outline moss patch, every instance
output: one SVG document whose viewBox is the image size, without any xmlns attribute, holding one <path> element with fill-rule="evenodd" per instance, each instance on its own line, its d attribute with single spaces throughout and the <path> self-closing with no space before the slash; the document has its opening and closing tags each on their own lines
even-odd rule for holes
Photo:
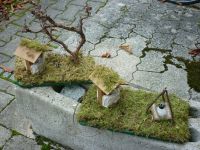
<svg viewBox="0 0 200 150">
<path fill-rule="evenodd" d="M 16 58 L 15 69 L 15 79 L 16 79 L 24 84 L 22 85 L 34 85 L 34 86 L 43 84 L 48 83 L 68 83 L 81 82 L 85 82 L 89 81 L 89 75 L 93 72 L 95 63 L 92 57 L 81 57 L 80 59 L 80 63 L 78 64 L 74 64 L 70 59 L 68 56 L 63 56 L 56 54 L 49 53 L 46 57 L 45 64 L 44 63 L 45 68 L 43 72 L 42 73 L 33 75 L 29 72 L 27 72 L 23 63 L 22 59 L 18 58 L 19 57 Z"/>
<path fill-rule="evenodd" d="M 94 72 L 92 74 L 93 77 L 101 80 L 103 83 L 105 87 L 105 90 L 109 92 L 108 93 L 114 89 L 116 85 L 116 84 L 120 84 L 124 83 L 124 82 L 117 73 L 112 70 L 112 69 L 99 65 L 100 66 L 96 66 Z"/>
<path fill-rule="evenodd" d="M 117 104 L 110 108 L 105 108 L 99 105 L 96 101 L 96 88 L 92 86 L 88 91 L 86 95 L 83 100 L 82 104 L 78 113 L 77 114 L 78 121 L 85 123 L 90 126 L 107 129 L 109 129 L 120 132 L 124 132 L 137 135 L 164 140 L 168 141 L 181 143 L 189 141 L 190 135 L 188 125 L 189 105 L 174 95 L 170 95 L 171 102 L 174 115 L 175 124 L 170 123 L 172 122 L 165 121 L 157 122 L 153 122 L 151 118 L 151 114 L 146 114 L 146 109 L 149 103 L 153 101 L 157 95 L 157 93 L 151 93 L 139 90 L 123 89 L 121 93 L 121 98 Z"/>
<path fill-rule="evenodd" d="M 200 92 L 200 62 L 197 62 L 194 61 L 186 63 L 187 70 L 187 74 L 188 82 L 189 86 L 191 87 L 196 91 Z"/>
<path fill-rule="evenodd" d="M 28 48 L 33 49 L 36 51 L 38 51 L 45 52 L 50 50 L 50 47 L 44 44 L 42 44 L 36 40 L 31 40 L 24 38 L 23 38 L 20 43 L 20 46 L 24 46 Z"/>
</svg>

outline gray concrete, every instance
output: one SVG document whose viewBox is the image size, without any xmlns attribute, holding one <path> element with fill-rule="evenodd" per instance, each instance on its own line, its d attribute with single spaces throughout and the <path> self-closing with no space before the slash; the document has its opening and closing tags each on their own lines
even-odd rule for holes
<svg viewBox="0 0 200 150">
<path fill-rule="evenodd" d="M 186 68 L 185 64 L 177 60 L 175 57 L 182 57 L 186 59 L 192 60 L 192 58 L 188 53 L 189 49 L 196 48 L 194 44 L 200 42 L 200 29 L 198 25 L 200 18 L 198 9 L 194 9 L 187 7 L 178 7 L 175 5 L 167 3 L 161 3 L 156 0 L 102 0 L 41 0 L 42 8 L 46 9 L 49 15 L 58 21 L 64 23 L 74 26 L 78 26 L 80 16 L 84 14 L 83 8 L 86 3 L 92 7 L 92 12 L 90 17 L 84 21 L 83 27 L 87 42 L 85 44 L 82 49 L 84 55 L 89 55 L 94 57 L 96 63 L 105 65 L 112 68 L 117 72 L 128 82 L 134 85 L 159 92 L 167 86 L 170 93 L 174 93 L 182 98 L 199 102 L 200 100 L 200 93 L 188 86 L 187 81 L 187 73 L 184 69 Z M 31 26 L 31 29 L 38 30 L 40 25 L 30 13 L 30 8 L 28 5 L 25 10 L 18 11 L 7 21 L 0 22 L 0 62 L 7 66 L 14 68 L 14 60 L 13 52 L 17 46 L 19 41 L 23 37 L 27 37 L 33 39 L 37 39 L 44 43 L 50 40 L 41 33 L 35 34 L 20 32 L 26 19 L 27 24 Z M 14 86 L 9 82 L 0 79 L 0 123 L 7 128 L 16 130 L 28 137 L 34 138 L 31 128 L 31 120 L 16 110 L 16 100 L 14 100 Z M 67 43 L 70 49 L 74 49 L 79 38 L 70 33 L 66 33 L 62 31 L 58 31 L 59 38 Z M 102 132 L 98 130 L 92 129 L 96 135 L 98 133 L 103 134 L 98 138 L 102 139 L 103 135 L 107 135 L 111 137 L 107 143 L 102 143 L 97 147 L 100 149 L 106 149 L 105 144 L 109 145 L 109 141 L 115 143 L 115 140 L 122 142 L 117 138 L 121 138 L 121 134 L 117 134 L 113 137 L 109 131 Z M 146 143 L 149 143 L 146 139 L 140 143 L 132 140 L 136 137 L 124 138 L 124 143 L 118 147 L 120 148 L 135 142 L 139 149 L 146 148 Z M 130 55 L 118 47 L 124 43 L 131 44 L 133 55 Z M 110 59 L 101 58 L 101 54 L 106 51 L 112 54 Z M 194 119 L 190 119 L 191 125 L 199 126 L 198 117 Z M 186 144 L 184 148 L 192 148 L 198 145 L 198 142 Z M 166 56 L 172 57 L 173 65 L 167 64 Z M 29 110 L 25 110 L 29 105 L 26 106 L 22 105 L 24 111 L 27 117 L 31 117 L 27 114 Z M 46 108 L 50 115 L 52 110 L 57 111 L 53 109 L 54 105 L 50 105 L 50 108 Z M 46 131 L 41 131 L 41 134 L 48 135 L 49 128 L 45 127 Z M 86 145 L 90 139 L 84 134 L 82 135 L 88 138 L 84 141 Z M 80 127 L 80 131 L 91 130 Z M 57 138 L 56 141 L 63 143 L 62 139 Z M 60 117 L 65 121 L 65 115 L 63 118 L 64 111 Z M 64 137 L 64 133 L 58 129 L 60 134 Z M 18 144 L 18 142 L 10 142 L 8 138 L 9 145 L 13 143 Z M 31 109 L 30 116 L 36 111 Z M 154 49 L 146 52 L 146 48 L 150 48 Z M 21 138 L 21 142 L 26 141 L 26 138 Z M 195 128 L 192 133 L 198 134 Z M 35 127 L 40 132 L 39 125 Z M 196 57 L 195 60 L 199 61 L 200 57 Z M 56 50 L 60 54 L 60 47 Z M 183 68 L 176 68 L 178 64 Z M 84 143 L 81 137 L 79 142 Z M 10 97 L 13 97 L 13 101 L 11 101 Z M 170 50 L 166 52 L 162 50 Z M 38 109 L 42 109 L 41 105 Z M 57 44 L 53 43 L 52 44 L 57 46 Z M 157 47 L 159 51 L 155 50 Z M 95 142 L 96 139 L 91 141 Z"/>
<path fill-rule="evenodd" d="M 61 94 L 72 99 L 72 100 L 79 101 L 81 97 L 83 97 L 85 94 L 85 89 L 77 85 L 71 85 L 69 86 L 65 86 L 62 90 L 60 94 Z"/>
<path fill-rule="evenodd" d="M 30 139 L 27 138 L 20 135 L 12 137 L 5 145 L 4 144 L 3 150 L 41 150 L 41 146 L 37 145 L 37 144 L 34 140 Z"/>
<path fill-rule="evenodd" d="M 0 127 L 0 147 L 1 147 L 5 144 L 8 139 L 9 141 L 10 136 L 11 138 L 11 134 L 10 130 L 7 129 L 1 126 Z"/>
<path fill-rule="evenodd" d="M 52 88 L 48 87 L 38 88 L 34 88 L 30 90 L 17 87 L 16 89 L 17 107 L 20 113 L 24 114 L 27 118 L 31 120 L 32 127 L 35 132 L 46 137 L 77 150 L 82 149 L 88 150 L 92 149 L 98 150 L 107 149 L 111 150 L 132 149 L 134 146 L 134 149 L 156 149 L 160 150 L 169 149 L 184 149 L 182 150 L 191 149 L 195 150 L 199 149 L 200 139 L 200 128 L 199 124 L 200 119 L 193 116 L 192 115 L 189 121 L 190 127 L 193 131 L 198 131 L 192 137 L 196 140 L 193 142 L 189 142 L 182 145 L 171 143 L 148 139 L 136 136 L 132 136 L 125 134 L 117 133 L 106 130 L 102 130 L 85 126 L 81 126 L 76 120 L 75 116 L 74 118 L 75 109 L 77 113 L 80 103 L 76 102 L 71 99 L 60 94 L 55 92 Z M 194 109 L 199 110 L 200 108 L 200 103 L 191 100 L 190 104 Z"/>
</svg>

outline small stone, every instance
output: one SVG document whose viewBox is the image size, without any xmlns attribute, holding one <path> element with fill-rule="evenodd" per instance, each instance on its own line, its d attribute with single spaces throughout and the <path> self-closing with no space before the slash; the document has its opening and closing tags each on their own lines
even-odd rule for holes
<svg viewBox="0 0 200 150">
<path fill-rule="evenodd" d="M 60 94 L 61 94 L 65 96 L 71 98 L 76 101 L 78 101 L 85 93 L 85 89 L 77 85 L 73 85 L 69 86 L 65 86 L 62 90 Z"/>
</svg>

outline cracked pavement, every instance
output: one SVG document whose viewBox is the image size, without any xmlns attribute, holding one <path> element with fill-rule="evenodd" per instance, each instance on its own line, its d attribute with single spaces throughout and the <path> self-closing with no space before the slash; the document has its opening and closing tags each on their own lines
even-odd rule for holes
<svg viewBox="0 0 200 150">
<path fill-rule="evenodd" d="M 136 0 L 132 1 L 128 0 L 41 0 L 42 7 L 47 11 L 47 13 L 56 20 L 74 26 L 78 26 L 78 20 L 83 13 L 85 4 L 92 6 L 92 12 L 90 17 L 84 21 L 84 31 L 87 41 L 82 49 L 83 54 L 93 56 L 97 64 L 102 64 L 112 68 L 117 72 L 129 83 L 133 85 L 154 91 L 161 91 L 164 87 L 168 87 L 169 93 L 173 93 L 187 100 L 191 100 L 200 101 L 200 93 L 196 92 L 193 88 L 189 86 L 187 82 L 188 78 L 185 64 L 177 59 L 179 57 L 190 60 L 194 59 L 199 61 L 200 57 L 192 58 L 188 53 L 189 49 L 196 48 L 195 44 L 200 42 L 200 30 L 199 26 L 200 20 L 200 9 L 196 9 L 189 7 L 178 6 L 167 3 L 161 3 L 155 0 Z M 0 79 L 0 149 L 16 149 L 15 147 L 22 149 L 29 147 L 32 149 L 39 149 L 42 147 L 34 140 L 34 136 L 31 132 L 31 128 L 27 120 L 15 112 L 15 104 L 14 85 L 6 81 Z M 42 34 L 21 33 L 22 28 L 25 21 L 34 30 L 38 30 L 40 26 L 38 22 L 34 19 L 30 13 L 31 6 L 27 6 L 26 9 L 17 12 L 11 17 L 9 21 L 0 22 L 0 64 L 14 68 L 14 57 L 13 53 L 17 46 L 21 38 L 26 37 L 39 40 L 44 43 L 49 42 L 48 38 Z M 78 37 L 72 33 L 65 33 L 58 30 L 58 37 L 67 43 L 70 47 L 74 47 L 78 41 Z M 132 55 L 119 48 L 120 45 L 125 43 L 132 46 Z M 111 58 L 101 58 L 102 53 L 107 52 L 111 53 Z M 12 134 L 14 130 L 22 134 L 17 136 Z M 58 47 L 55 51 L 62 51 L 62 48 Z M 62 147 L 60 149 L 68 149 Z M 168 62 L 170 59 L 171 63 Z"/>
</svg>

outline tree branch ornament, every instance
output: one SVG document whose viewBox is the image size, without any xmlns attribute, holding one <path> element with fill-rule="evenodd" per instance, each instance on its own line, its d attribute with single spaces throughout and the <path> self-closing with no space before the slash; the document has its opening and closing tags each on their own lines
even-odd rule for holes
<svg viewBox="0 0 200 150">
<path fill-rule="evenodd" d="M 35 6 L 36 6 L 31 12 L 34 17 L 40 22 L 41 29 L 37 31 L 34 31 L 29 28 L 25 22 L 25 24 L 23 29 L 22 32 L 36 33 L 40 33 L 41 32 L 47 35 L 51 41 L 53 41 L 57 43 L 63 47 L 65 51 L 69 53 L 74 63 L 78 63 L 79 62 L 78 57 L 81 47 L 83 46 L 86 41 L 85 35 L 83 31 L 83 21 L 89 17 L 91 13 L 92 12 L 90 12 L 92 8 L 87 5 L 84 7 L 86 15 L 85 16 L 80 18 L 80 24 L 78 28 L 65 25 L 61 23 L 58 23 L 53 19 L 49 16 L 47 15 L 45 11 L 41 9 L 41 5 L 37 5 L 34 1 L 31 1 L 29 2 Z M 56 30 L 56 28 L 65 29 L 63 30 L 74 32 L 78 34 L 80 38 L 80 39 L 79 43 L 77 47 L 74 51 L 70 50 L 66 44 L 65 43 L 54 36 L 52 31 Z"/>
</svg>

